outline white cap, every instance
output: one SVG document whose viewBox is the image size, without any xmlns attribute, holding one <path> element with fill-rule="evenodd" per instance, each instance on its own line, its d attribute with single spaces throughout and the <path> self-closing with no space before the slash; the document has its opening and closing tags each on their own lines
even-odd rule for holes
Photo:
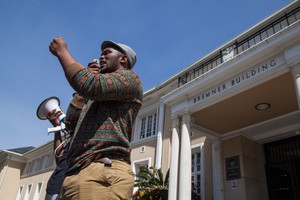
<svg viewBox="0 0 300 200">
<path fill-rule="evenodd" d="M 101 49 L 102 51 L 106 48 L 110 47 L 115 49 L 126 55 L 128 59 L 129 63 L 129 66 L 131 70 L 134 66 L 136 62 L 136 54 L 134 50 L 130 47 L 124 44 L 118 43 L 108 40 L 107 41 L 103 41 L 102 46 L 101 44 Z"/>
</svg>

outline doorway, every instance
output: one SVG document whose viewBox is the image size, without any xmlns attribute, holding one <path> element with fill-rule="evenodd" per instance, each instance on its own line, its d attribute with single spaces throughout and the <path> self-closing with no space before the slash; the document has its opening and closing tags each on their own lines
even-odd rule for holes
<svg viewBox="0 0 300 200">
<path fill-rule="evenodd" d="M 290 200 L 300 200 L 300 139 L 300 135 L 297 136 L 281 140 L 265 144 L 264 147 L 265 151 L 266 163 L 266 175 L 268 188 L 269 198 L 271 200 L 283 200 L 281 199 Z"/>
</svg>

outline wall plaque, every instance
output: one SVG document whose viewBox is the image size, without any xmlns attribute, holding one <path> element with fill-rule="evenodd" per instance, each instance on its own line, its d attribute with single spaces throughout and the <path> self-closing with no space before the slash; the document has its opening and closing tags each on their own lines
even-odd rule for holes
<svg viewBox="0 0 300 200">
<path fill-rule="evenodd" d="M 227 181 L 232 180 L 240 179 L 241 178 L 240 165 L 240 160 L 239 156 L 232 156 L 234 157 L 225 158 L 226 174 L 226 179 Z"/>
</svg>

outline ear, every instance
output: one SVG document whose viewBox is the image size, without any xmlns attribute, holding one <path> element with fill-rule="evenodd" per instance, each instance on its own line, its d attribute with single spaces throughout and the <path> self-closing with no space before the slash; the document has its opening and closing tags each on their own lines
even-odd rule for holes
<svg viewBox="0 0 300 200">
<path fill-rule="evenodd" d="M 120 63 L 124 68 L 129 69 L 128 66 L 128 60 L 127 56 L 124 55 L 120 57 Z"/>
</svg>

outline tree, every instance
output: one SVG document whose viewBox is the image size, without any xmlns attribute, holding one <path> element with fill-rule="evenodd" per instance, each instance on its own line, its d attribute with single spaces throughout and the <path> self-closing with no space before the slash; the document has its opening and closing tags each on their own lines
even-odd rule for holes
<svg viewBox="0 0 300 200">
<path fill-rule="evenodd" d="M 169 178 L 169 169 L 167 172 L 165 179 L 163 179 L 163 174 L 160 169 L 158 169 L 152 166 L 150 169 L 146 167 L 141 167 L 139 172 L 136 176 L 136 178 L 134 186 L 139 188 L 138 189 L 133 195 L 132 199 L 135 200 L 168 200 Z M 192 189 L 191 194 L 192 200 L 199 200 L 201 199 L 199 194 L 197 194 L 196 189 L 193 183 L 192 184 Z"/>
<path fill-rule="evenodd" d="M 138 191 L 136 191 L 133 195 L 133 200 L 166 200 L 168 199 L 169 175 L 169 169 L 166 175 L 165 179 L 164 180 L 163 174 L 160 169 L 158 169 L 152 166 L 149 170 L 147 167 L 141 167 L 139 172 L 136 176 L 135 185 L 133 186 L 138 187 Z"/>
</svg>

